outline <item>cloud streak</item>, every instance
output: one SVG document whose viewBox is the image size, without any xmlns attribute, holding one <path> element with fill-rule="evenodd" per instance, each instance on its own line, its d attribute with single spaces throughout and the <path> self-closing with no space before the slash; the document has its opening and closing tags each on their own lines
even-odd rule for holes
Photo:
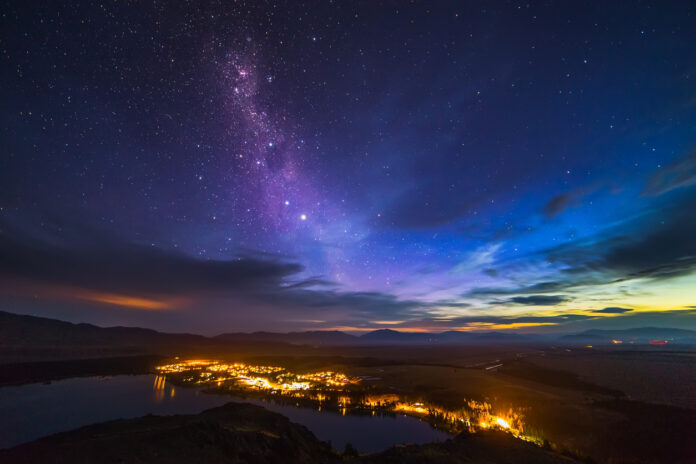
<svg viewBox="0 0 696 464">
<path fill-rule="evenodd" d="M 644 189 L 643 194 L 650 196 L 654 196 L 661 195 L 679 188 L 692 186 L 696 185 L 696 151 L 687 155 L 672 162 L 663 168 L 659 169 L 652 175 Z"/>
<path fill-rule="evenodd" d="M 633 309 L 631 308 L 615 307 L 606 307 L 604 308 L 591 311 L 594 313 L 607 314 L 621 314 L 633 311 Z"/>
<path fill-rule="evenodd" d="M 562 295 L 536 295 L 532 296 L 520 296 L 511 298 L 506 301 L 509 303 L 521 305 L 538 306 L 553 306 L 568 301 L 568 298 Z"/>
<path fill-rule="evenodd" d="M 171 294 L 229 290 L 242 288 L 246 290 L 279 286 L 284 279 L 303 270 L 301 264 L 250 257 L 237 257 L 229 261 L 199 260 L 179 252 L 167 251 L 156 248 L 111 240 L 106 237 L 93 238 L 81 246 L 51 243 L 28 235 L 11 234 L 12 228 L 3 224 L 0 236 L 0 277 L 85 287 L 97 290 L 119 292 L 124 290 L 135 292 Z"/>
</svg>

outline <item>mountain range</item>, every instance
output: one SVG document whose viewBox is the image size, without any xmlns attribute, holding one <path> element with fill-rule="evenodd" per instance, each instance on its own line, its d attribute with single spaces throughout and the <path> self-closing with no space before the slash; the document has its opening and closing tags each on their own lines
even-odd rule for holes
<svg viewBox="0 0 696 464">
<path fill-rule="evenodd" d="M 83 323 L 77 324 L 47 318 L 16 314 L 0 311 L 0 347 L 5 352 L 20 352 L 24 350 L 54 350 L 66 347 L 108 351 L 117 348 L 121 350 L 138 349 L 142 347 L 191 346 L 209 347 L 242 343 L 310 345 L 330 346 L 365 345 L 477 344 L 502 343 L 520 344 L 525 343 L 596 344 L 611 344 L 615 341 L 639 343 L 659 342 L 696 344 L 696 331 L 673 328 L 646 327 L 618 330 L 600 330 L 596 329 L 570 334 L 521 334 L 509 332 L 475 332 L 449 331 L 438 333 L 404 332 L 388 329 L 375 330 L 361 335 L 354 335 L 339 331 L 312 331 L 283 333 L 267 332 L 241 333 L 226 333 L 213 337 L 183 333 L 166 333 L 138 327 L 102 327 Z"/>
</svg>

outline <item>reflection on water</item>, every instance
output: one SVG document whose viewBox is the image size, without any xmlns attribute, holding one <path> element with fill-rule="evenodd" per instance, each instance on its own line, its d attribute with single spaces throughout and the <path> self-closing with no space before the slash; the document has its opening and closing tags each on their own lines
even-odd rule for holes
<svg viewBox="0 0 696 464">
<path fill-rule="evenodd" d="M 261 405 L 307 427 L 321 440 L 330 441 L 335 449 L 342 451 L 348 441 L 361 452 L 374 452 L 402 443 L 424 443 L 447 439 L 449 435 L 433 428 L 425 421 L 400 415 L 382 416 L 342 416 L 338 414 L 305 407 L 299 404 L 260 398 L 242 398 L 226 395 L 207 394 L 196 388 L 177 388 L 163 375 L 139 375 L 135 376 L 96 377 L 68 379 L 45 384 L 34 384 L 0 388 L 0 448 L 9 447 L 44 436 L 94 423 L 122 418 L 131 418 L 151 414 L 163 415 L 196 413 L 232 401 L 244 401 Z"/>
<path fill-rule="evenodd" d="M 153 386 L 154 396 L 153 398 L 156 403 L 160 403 L 164 400 L 166 395 L 173 399 L 176 394 L 176 390 L 175 386 L 167 383 L 165 376 L 156 375 L 154 381 Z"/>
</svg>

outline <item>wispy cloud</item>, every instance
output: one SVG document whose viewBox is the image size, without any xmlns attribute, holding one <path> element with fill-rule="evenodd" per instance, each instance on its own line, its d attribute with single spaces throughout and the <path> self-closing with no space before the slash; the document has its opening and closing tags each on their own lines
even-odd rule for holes
<svg viewBox="0 0 696 464">
<path fill-rule="evenodd" d="M 561 295 L 536 295 L 532 296 L 521 296 L 510 298 L 506 302 L 520 305 L 541 306 L 553 306 L 568 301 L 568 297 Z"/>
<path fill-rule="evenodd" d="M 696 151 L 687 155 L 672 162 L 666 166 L 657 170 L 649 180 L 644 189 L 643 193 L 650 196 L 661 195 L 670 191 L 683 187 L 693 186 L 696 185 Z"/>
<path fill-rule="evenodd" d="M 606 307 L 601 309 L 594 310 L 590 311 L 594 313 L 611 314 L 621 314 L 633 311 L 633 308 L 615 307 Z"/>
</svg>

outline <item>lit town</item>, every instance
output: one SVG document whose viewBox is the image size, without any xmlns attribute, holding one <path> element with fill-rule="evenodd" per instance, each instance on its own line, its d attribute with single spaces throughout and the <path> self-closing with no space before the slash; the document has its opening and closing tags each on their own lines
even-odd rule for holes
<svg viewBox="0 0 696 464">
<path fill-rule="evenodd" d="M 279 401 L 298 403 L 299 399 L 306 406 L 337 411 L 341 414 L 403 414 L 422 418 L 454 434 L 466 430 L 474 432 L 480 429 L 501 429 L 527 441 L 542 441 L 523 434 L 522 413 L 510 410 L 500 415 L 494 414 L 491 404 L 464 399 L 459 410 L 450 410 L 420 401 L 409 401 L 395 393 L 380 393 L 370 381 L 357 377 L 349 377 L 342 373 L 327 371 L 297 374 L 280 367 L 251 365 L 240 363 L 229 364 L 211 360 L 188 360 L 160 366 L 155 369 L 161 375 L 155 376 L 154 385 L 155 390 L 163 390 L 167 380 L 177 385 L 188 386 L 205 386 L 217 393 L 229 393 L 239 395 L 254 395 Z"/>
</svg>

